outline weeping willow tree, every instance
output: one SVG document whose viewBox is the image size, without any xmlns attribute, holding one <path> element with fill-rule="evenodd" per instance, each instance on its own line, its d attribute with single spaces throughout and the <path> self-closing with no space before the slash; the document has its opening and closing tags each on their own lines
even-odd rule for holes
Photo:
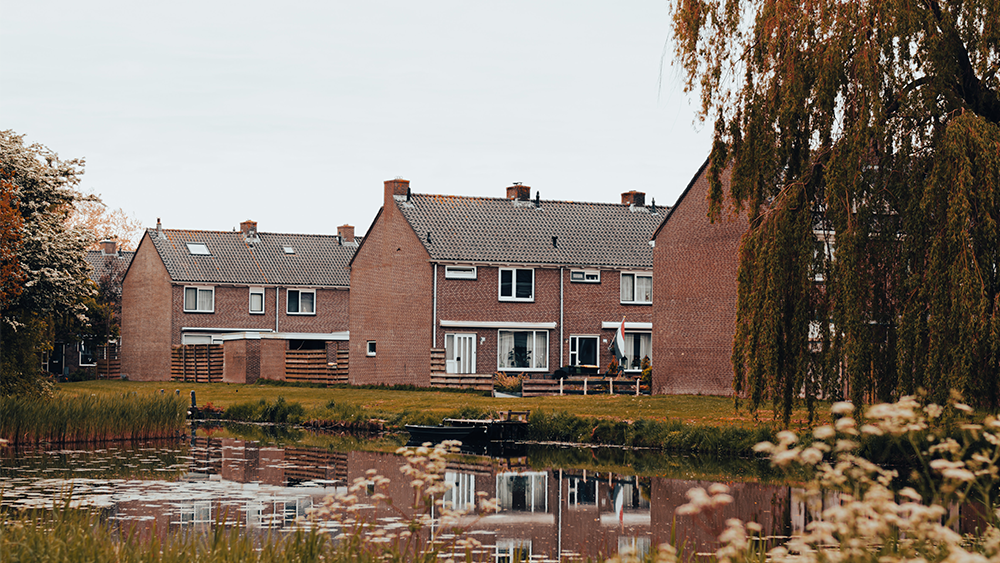
<svg viewBox="0 0 1000 563">
<path fill-rule="evenodd" d="M 701 118 L 715 122 L 710 172 L 710 218 L 717 221 L 728 208 L 747 215 L 751 225 L 741 244 L 736 334 L 733 347 L 734 392 L 753 409 L 770 401 L 787 425 L 795 400 L 803 395 L 811 411 L 813 399 L 848 397 L 856 402 L 882 400 L 923 389 L 940 401 L 954 388 L 983 407 L 1000 407 L 1000 82 L 1000 3 L 996 1 L 815 0 L 807 1 L 674 0 L 671 7 L 677 57 L 688 91 L 700 93 Z M 725 187 L 720 179 L 728 168 L 732 179 Z"/>
</svg>

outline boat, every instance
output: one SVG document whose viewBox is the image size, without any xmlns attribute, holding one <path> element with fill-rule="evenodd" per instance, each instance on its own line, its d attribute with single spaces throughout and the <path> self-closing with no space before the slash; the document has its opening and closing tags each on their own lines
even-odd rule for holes
<svg viewBox="0 0 1000 563">
<path fill-rule="evenodd" d="M 460 440 L 464 446 L 495 443 L 513 444 L 523 440 L 527 426 L 527 411 L 502 411 L 499 419 L 445 419 L 441 425 L 434 426 L 424 425 L 406 425 L 405 428 L 410 434 L 408 445 L 419 445 L 427 442 L 438 443 L 448 440 Z"/>
</svg>

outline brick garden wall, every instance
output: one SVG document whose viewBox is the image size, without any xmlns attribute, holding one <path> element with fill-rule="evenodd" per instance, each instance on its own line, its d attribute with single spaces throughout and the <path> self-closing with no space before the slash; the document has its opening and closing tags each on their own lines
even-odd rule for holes
<svg viewBox="0 0 1000 563">
<path fill-rule="evenodd" d="M 727 209 L 722 222 L 710 223 L 708 219 L 708 190 L 707 167 L 703 167 L 689 189 L 682 195 L 657 236 L 654 251 L 654 317 L 653 354 L 656 359 L 653 374 L 653 393 L 731 395 L 733 375 L 731 360 L 732 342 L 735 330 L 738 254 L 740 240 L 747 227 L 745 216 L 734 218 Z"/>
</svg>

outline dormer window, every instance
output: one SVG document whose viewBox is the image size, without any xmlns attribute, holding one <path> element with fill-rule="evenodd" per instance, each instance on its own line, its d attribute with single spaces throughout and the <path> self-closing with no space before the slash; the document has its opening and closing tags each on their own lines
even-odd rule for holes
<svg viewBox="0 0 1000 563">
<path fill-rule="evenodd" d="M 295 254 L 295 248 L 291 246 L 283 246 L 283 250 L 285 254 L 292 255 L 290 254 Z"/>
<path fill-rule="evenodd" d="M 208 249 L 206 243 L 196 242 L 189 243 L 185 243 L 191 255 L 209 255 L 211 254 Z"/>
</svg>

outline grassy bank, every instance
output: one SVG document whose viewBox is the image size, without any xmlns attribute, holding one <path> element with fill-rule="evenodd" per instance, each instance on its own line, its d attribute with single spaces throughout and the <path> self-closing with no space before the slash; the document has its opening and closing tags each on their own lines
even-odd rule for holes
<svg viewBox="0 0 1000 563">
<path fill-rule="evenodd" d="M 186 403 L 180 398 L 172 395 L 119 393 L 85 394 L 71 395 L 61 394 L 50 400 L 21 397 L 0 397 L 0 438 L 14 445 L 33 444 L 44 442 L 57 444 L 130 440 L 144 440 L 175 437 L 185 429 Z"/>
</svg>

